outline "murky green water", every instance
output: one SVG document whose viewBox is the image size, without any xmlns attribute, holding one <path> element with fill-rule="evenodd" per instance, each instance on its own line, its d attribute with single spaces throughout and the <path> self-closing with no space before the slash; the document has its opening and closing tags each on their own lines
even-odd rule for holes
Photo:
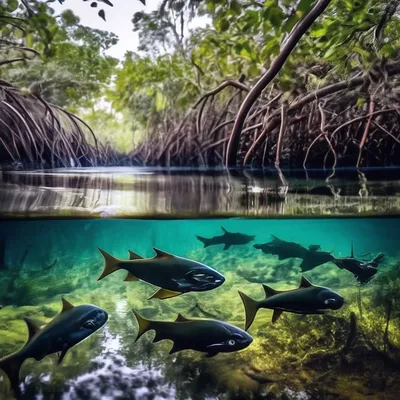
<svg viewBox="0 0 400 400">
<path fill-rule="evenodd" d="M 57 365 L 57 355 L 46 356 L 39 362 L 29 358 L 23 363 L 20 373 L 22 399 L 245 399 L 249 398 L 288 399 L 396 399 L 399 391 L 400 363 L 400 321 L 398 308 L 400 288 L 400 253 L 399 222 L 397 218 L 371 219 L 259 219 L 177 220 L 48 220 L 0 222 L 1 239 L 0 266 L 0 358 L 19 350 L 27 340 L 27 329 L 23 317 L 48 323 L 61 309 L 61 296 L 74 305 L 93 304 L 105 310 L 109 315 L 108 323 L 68 351 L 61 365 Z M 132 308 L 148 319 L 174 322 L 179 312 L 190 319 L 195 317 L 216 319 L 244 328 L 245 312 L 238 290 L 257 300 L 265 298 L 262 284 L 281 290 L 298 288 L 302 274 L 313 284 L 327 287 L 345 297 L 345 304 L 337 310 L 329 310 L 323 315 L 302 315 L 285 312 L 275 323 L 271 322 L 272 310 L 260 309 L 248 331 L 254 340 L 246 349 L 237 352 L 221 353 L 211 358 L 190 349 L 169 355 L 172 344 L 168 339 L 153 344 L 154 332 L 145 333 L 135 344 L 138 327 Z M 158 288 L 145 282 L 125 282 L 126 271 L 117 271 L 97 282 L 105 265 L 99 247 L 121 259 L 128 259 L 128 249 L 144 257 L 154 257 L 153 247 L 206 264 L 225 276 L 223 286 L 203 292 L 190 292 L 167 300 L 148 299 Z M 385 258 L 369 282 L 361 286 L 352 273 L 330 261 L 302 273 L 300 258 L 279 259 L 252 246 L 273 241 L 272 234 L 283 240 L 300 244 L 306 249 L 311 245 L 320 245 L 318 252 L 327 251 L 337 258 L 349 257 L 352 243 L 355 257 L 367 263 L 380 253 L 385 253 Z M 224 244 L 204 248 L 197 235 L 209 238 L 222 235 L 221 225 L 229 231 L 256 236 L 253 241 L 224 250 Z M 7 377 L 0 371 L 0 398 L 12 398 Z"/>
</svg>

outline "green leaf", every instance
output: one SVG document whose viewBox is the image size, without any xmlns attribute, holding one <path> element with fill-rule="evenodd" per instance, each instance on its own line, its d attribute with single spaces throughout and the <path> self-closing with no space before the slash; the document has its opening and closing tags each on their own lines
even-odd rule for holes
<svg viewBox="0 0 400 400">
<path fill-rule="evenodd" d="M 310 9 L 313 2 L 313 0 L 301 0 L 297 8 L 297 10 L 303 12 L 303 13 L 307 13 Z"/>
<path fill-rule="evenodd" d="M 227 19 L 226 18 L 222 18 L 219 22 L 218 25 L 220 31 L 223 32 L 227 31 L 228 30 L 230 25 Z"/>
</svg>

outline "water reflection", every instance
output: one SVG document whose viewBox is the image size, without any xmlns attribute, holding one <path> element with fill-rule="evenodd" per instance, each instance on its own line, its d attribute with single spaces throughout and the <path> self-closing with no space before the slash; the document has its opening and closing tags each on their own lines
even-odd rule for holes
<svg viewBox="0 0 400 400">
<path fill-rule="evenodd" d="M 317 171 L 307 179 L 295 172 L 287 173 L 279 171 L 242 170 L 230 171 L 158 170 L 123 168 L 101 168 L 93 169 L 21 172 L 3 172 L 0 176 L 0 213 L 4 216 L 30 216 L 65 217 L 69 216 L 92 217 L 152 217 L 263 216 L 300 216 L 368 214 L 398 213 L 400 209 L 400 187 L 399 172 L 394 170 L 389 174 L 385 171 L 337 171 L 336 176 L 326 181 L 328 173 Z"/>
<path fill-rule="evenodd" d="M 176 388 L 171 384 L 165 383 L 164 373 L 161 368 L 157 368 L 153 365 L 151 368 L 140 362 L 132 366 L 128 366 L 126 358 L 123 355 L 123 345 L 121 336 L 117 334 L 113 334 L 105 327 L 102 343 L 103 341 L 102 352 L 92 360 L 92 370 L 66 382 L 69 387 L 68 391 L 63 394 L 62 399 L 67 400 L 98 399 L 116 399 L 120 398 L 129 399 L 176 399 Z"/>
</svg>

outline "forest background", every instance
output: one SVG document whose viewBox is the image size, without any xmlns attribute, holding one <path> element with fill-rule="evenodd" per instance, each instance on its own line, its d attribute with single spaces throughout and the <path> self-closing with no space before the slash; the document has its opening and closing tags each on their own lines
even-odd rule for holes
<svg viewBox="0 0 400 400">
<path fill-rule="evenodd" d="M 107 29 L 107 14 L 112 3 L 108 1 L 92 2 L 93 18 L 104 19 L 104 31 L 82 25 L 74 10 L 68 9 L 68 1 L 62 2 L 62 12 L 55 12 L 53 3 L 36 0 L 0 0 L 0 160 L 2 164 L 41 167 L 113 164 L 216 166 L 229 165 L 272 165 L 315 167 L 396 165 L 400 153 L 399 109 L 400 39 L 399 1 L 354 0 L 227 0 L 162 0 L 152 12 L 143 3 L 141 11 L 120 17 L 131 19 L 132 29 L 139 37 L 138 51 L 128 51 L 120 60 L 106 54 L 120 41 L 130 41 L 130 37 L 118 37 Z M 256 97 L 249 112 L 238 122 L 240 110 L 249 94 L 279 58 L 297 30 L 314 11 L 314 18 L 305 34 L 300 36 L 279 73 Z M 198 26 L 199 17 L 206 22 Z"/>
</svg>

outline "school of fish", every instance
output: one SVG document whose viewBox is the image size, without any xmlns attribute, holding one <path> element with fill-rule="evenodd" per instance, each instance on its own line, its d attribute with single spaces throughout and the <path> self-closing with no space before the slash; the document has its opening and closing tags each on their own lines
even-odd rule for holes
<svg viewBox="0 0 400 400">
<path fill-rule="evenodd" d="M 263 284 L 265 299 L 258 301 L 239 291 L 244 306 L 245 316 L 244 330 L 228 323 L 214 319 L 188 319 L 179 313 L 175 321 L 149 320 L 141 316 L 137 310 L 131 310 L 138 323 L 137 341 L 142 335 L 151 330 L 155 331 L 154 343 L 166 339 L 174 342 L 169 354 L 188 349 L 205 353 L 207 357 L 212 357 L 220 353 L 228 353 L 243 350 L 251 344 L 253 339 L 247 331 L 251 326 L 259 309 L 273 309 L 272 323 L 276 322 L 283 312 L 312 315 L 323 314 L 327 311 L 340 309 L 346 301 L 341 295 L 328 288 L 315 285 L 302 275 L 299 287 L 291 290 L 280 291 Z M 82 305 L 74 306 L 62 297 L 62 311 L 46 325 L 24 318 L 28 332 L 28 340 L 21 349 L 0 359 L 0 368 L 8 376 L 11 387 L 16 395 L 20 392 L 20 368 L 26 359 L 33 358 L 38 361 L 51 354 L 58 354 L 58 364 L 61 363 L 68 350 L 90 336 L 106 324 L 108 317 L 107 312 L 94 305 Z M 98 280 L 102 279 L 120 269 L 128 271 L 125 281 L 143 281 L 160 288 L 149 299 L 158 299 L 163 300 L 191 292 L 201 292 L 215 289 L 225 283 L 225 276 L 207 265 L 154 248 L 155 255 L 151 258 L 144 258 L 129 250 L 129 260 L 119 259 L 99 248 L 104 258 L 104 269 Z M 308 249 L 299 244 L 282 240 L 272 235 L 273 241 L 252 246 L 267 254 L 277 255 L 279 259 L 298 258 L 302 260 L 300 267 L 302 273 L 328 262 L 332 262 L 339 268 L 349 270 L 361 285 L 369 282 L 377 272 L 379 265 L 385 257 L 381 252 L 373 259 L 368 261 L 356 259 L 351 244 L 351 256 L 337 259 L 329 252 L 321 251 L 320 245 L 310 245 Z M 232 246 L 246 245 L 254 240 L 256 236 L 230 232 L 222 227 L 223 234 L 211 238 L 197 237 L 206 247 L 223 244 L 223 250 L 227 250 Z"/>
</svg>

